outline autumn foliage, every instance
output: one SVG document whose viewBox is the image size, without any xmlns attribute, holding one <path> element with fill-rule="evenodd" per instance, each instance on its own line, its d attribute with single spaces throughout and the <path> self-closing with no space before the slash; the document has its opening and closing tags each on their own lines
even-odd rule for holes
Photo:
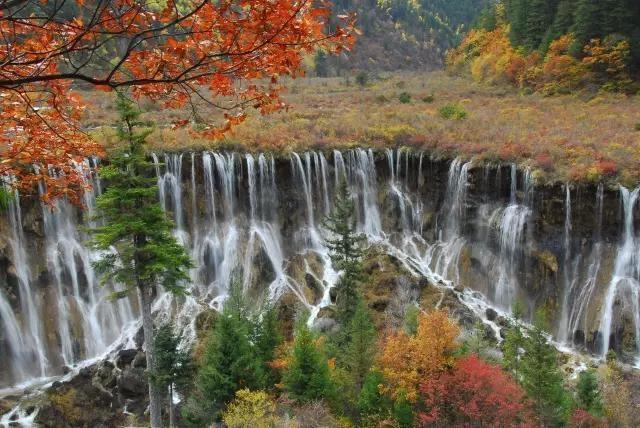
<svg viewBox="0 0 640 428">
<path fill-rule="evenodd" d="M 453 368 L 438 377 L 426 379 L 420 386 L 422 400 L 425 410 L 419 413 L 419 421 L 422 426 L 431 426 L 436 425 L 456 427 L 469 426 L 526 426 L 528 413 L 524 393 L 511 377 L 499 367 L 484 362 L 475 355 L 471 355 L 458 360 Z"/>
<path fill-rule="evenodd" d="M 416 336 L 410 336 L 403 331 L 395 331 L 388 333 L 384 341 L 378 361 L 380 370 L 387 382 L 382 388 L 382 392 L 388 394 L 395 399 L 403 395 L 409 402 L 417 402 L 420 383 L 427 379 L 435 378 L 454 365 L 455 361 L 453 353 L 458 349 L 457 339 L 459 332 L 459 328 L 456 323 L 449 318 L 447 312 L 441 310 L 437 310 L 432 312 L 419 314 Z"/>
<path fill-rule="evenodd" d="M 603 39 L 593 39 L 584 46 L 583 54 L 579 59 L 570 53 L 571 47 L 576 43 L 572 34 L 566 34 L 551 42 L 547 51 L 543 56 L 538 50 L 527 53 L 523 50 L 513 47 L 509 39 L 509 28 L 505 25 L 501 25 L 492 30 L 480 29 L 472 30 L 458 47 L 447 54 L 447 65 L 450 71 L 461 73 L 469 73 L 475 81 L 493 84 L 508 83 L 523 88 L 528 88 L 546 95 L 566 93 L 593 85 L 609 90 L 623 90 L 629 86 L 631 82 L 627 68 L 630 56 L 630 45 L 626 40 Z"/>
<path fill-rule="evenodd" d="M 183 126 L 190 121 L 197 121 L 202 134 L 209 138 L 217 138 L 244 119 L 246 109 L 253 108 L 265 114 L 282 107 L 280 76 L 301 74 L 302 54 L 314 51 L 319 45 L 331 52 L 337 52 L 353 44 L 353 17 L 342 16 L 343 26 L 332 26 L 332 32 L 326 31 L 330 11 L 328 3 L 308 0 L 223 0 L 214 2 L 206 0 L 151 2 L 131 0 L 47 2 L 26 0 L 0 2 L 0 31 L 3 36 L 0 42 L 0 176 L 15 176 L 14 184 L 23 190 L 31 191 L 35 182 L 44 181 L 48 196 L 76 195 L 83 185 L 81 162 L 85 157 L 102 152 L 78 125 L 84 106 L 76 91 L 79 86 L 109 90 L 127 90 L 137 99 L 145 97 L 165 107 L 187 107 L 185 116 L 174 120 L 174 126 Z M 225 111 L 225 120 L 220 123 L 209 123 L 205 108 Z"/>
</svg>

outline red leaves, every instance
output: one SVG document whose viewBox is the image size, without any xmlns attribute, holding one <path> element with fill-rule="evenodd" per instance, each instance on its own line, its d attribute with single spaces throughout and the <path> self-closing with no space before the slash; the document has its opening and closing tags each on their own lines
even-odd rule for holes
<svg viewBox="0 0 640 428">
<path fill-rule="evenodd" d="M 425 411 L 419 414 L 419 421 L 422 426 L 430 426 L 434 425 L 462 427 L 467 426 L 526 426 L 531 419 L 527 418 L 527 408 L 525 404 L 523 391 L 500 367 L 491 365 L 481 360 L 475 354 L 458 360 L 452 370 L 438 377 L 429 378 L 421 384 L 421 392 Z"/>
<path fill-rule="evenodd" d="M 278 77 L 284 75 L 297 76 L 301 70 L 302 55 L 320 46 L 329 51 L 338 51 L 353 44 L 354 17 L 341 17 L 345 25 L 334 33 L 324 33 L 330 10 L 325 2 L 316 3 L 309 0 L 248 0 L 215 2 L 200 0 L 178 7 L 172 0 L 160 11 L 149 8 L 149 2 L 119 0 L 106 7 L 101 2 L 87 4 L 82 0 L 75 0 L 81 15 L 70 18 L 63 12 L 57 11 L 48 19 L 27 15 L 10 19 L 0 19 L 0 31 L 4 35 L 0 47 L 0 90 L 4 121 L 0 125 L 1 142 L 7 149 L 1 153 L 6 160 L 0 173 L 15 175 L 25 183 L 25 188 L 41 179 L 17 154 L 30 150 L 29 163 L 60 170 L 71 161 L 96 152 L 95 144 L 78 131 L 81 108 L 79 101 L 70 97 L 68 84 L 81 81 L 101 89 L 131 88 L 134 97 L 147 97 L 168 107 L 179 108 L 195 100 L 205 100 L 212 109 L 222 107 L 235 113 L 227 117 L 224 124 L 208 124 L 204 135 L 217 139 L 245 118 L 244 108 L 255 106 L 264 114 L 282 108 Z M 244 82 L 270 75 L 271 80 L 248 85 Z M 71 177 L 59 178 L 59 186 L 67 186 Z M 34 93 L 47 95 L 38 95 L 36 110 Z M 175 124 L 186 124 L 181 117 Z"/>
</svg>

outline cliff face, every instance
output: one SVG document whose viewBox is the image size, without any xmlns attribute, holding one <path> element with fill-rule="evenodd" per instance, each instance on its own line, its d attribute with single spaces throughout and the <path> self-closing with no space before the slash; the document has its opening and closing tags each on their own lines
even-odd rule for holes
<svg viewBox="0 0 640 428">
<path fill-rule="evenodd" d="M 402 151 L 376 152 L 357 150 L 348 152 L 310 153 L 283 158 L 260 155 L 193 153 L 158 156 L 159 198 L 176 222 L 176 235 L 189 250 L 198 268 L 194 270 L 191 297 L 178 302 L 160 293 L 157 308 L 160 313 L 170 313 L 186 326 L 206 307 L 218 307 L 233 277 L 240 277 L 246 292 L 258 303 L 268 299 L 280 299 L 292 311 L 296 306 L 309 309 L 314 318 L 330 301 L 330 289 L 339 274 L 332 270 L 322 238 L 321 219 L 331 208 L 336 186 L 345 176 L 357 204 L 358 229 L 369 236 L 371 242 L 400 259 L 406 269 L 433 282 L 443 279 L 479 292 L 494 306 L 508 312 L 518 300 L 523 303 L 527 317 L 540 308 L 546 309 L 558 339 L 598 354 L 610 347 L 629 355 L 638 354 L 638 271 L 629 255 L 637 253 L 635 231 L 640 219 L 635 201 L 638 192 L 589 186 L 537 186 L 530 174 L 509 165 L 481 166 L 454 160 L 431 160 L 427 154 Z M 0 366 L 9 367 L 0 374 L 0 387 L 35 377 L 62 373 L 64 366 L 103 353 L 111 343 L 122 340 L 121 332 L 135 331 L 136 306 L 134 301 L 109 302 L 90 267 L 93 255 L 84 244 L 86 237 L 77 227 L 83 223 L 81 213 L 63 204 L 54 213 L 26 197 L 0 220 L 0 342 Z M 21 332 L 20 338 L 11 334 L 11 328 Z M 91 210 L 93 195 L 88 195 L 87 204 Z"/>
</svg>

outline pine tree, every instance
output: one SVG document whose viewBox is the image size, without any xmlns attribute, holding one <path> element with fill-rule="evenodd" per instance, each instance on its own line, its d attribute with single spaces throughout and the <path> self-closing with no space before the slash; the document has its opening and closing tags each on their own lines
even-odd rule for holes
<svg viewBox="0 0 640 428">
<path fill-rule="evenodd" d="M 153 344 L 153 351 L 156 359 L 155 366 L 150 374 L 153 382 L 162 390 L 168 390 L 169 422 L 169 427 L 176 427 L 174 416 L 173 399 L 175 389 L 186 386 L 190 383 L 193 366 L 189 350 L 180 348 L 182 337 L 174 332 L 174 328 L 173 324 L 169 322 L 161 325 L 156 331 Z"/>
<path fill-rule="evenodd" d="M 368 373 L 363 384 L 358 401 L 358 408 L 361 420 L 371 420 L 382 419 L 390 412 L 392 404 L 388 396 L 381 393 L 379 386 L 384 383 L 384 377 L 379 371 L 373 370 Z"/>
<path fill-rule="evenodd" d="M 528 0 L 527 13 L 525 20 L 525 33 L 523 39 L 523 46 L 529 50 L 533 50 L 540 47 L 547 31 L 553 22 L 555 11 L 555 1 L 551 0 Z"/>
<path fill-rule="evenodd" d="M 569 33 L 574 23 L 575 6 L 575 0 L 561 0 L 558 5 L 553 22 L 546 33 L 541 50 L 546 53 L 549 46 L 552 41 L 557 39 L 563 35 Z"/>
<path fill-rule="evenodd" d="M 575 37 L 575 41 L 571 49 L 571 53 L 575 56 L 582 56 L 583 47 L 593 38 L 599 36 L 601 17 L 601 6 L 598 1 L 588 0 L 577 0 L 575 15 L 572 31 Z"/>
<path fill-rule="evenodd" d="M 196 379 L 196 386 L 203 408 L 201 413 L 209 417 L 216 416 L 225 404 L 233 398 L 236 391 L 242 388 L 248 388 L 252 390 L 260 389 L 264 382 L 264 375 L 263 364 L 258 355 L 255 346 L 251 342 L 252 327 L 247 307 L 243 298 L 241 287 L 237 282 L 233 280 L 231 287 L 230 295 L 226 301 L 222 312 L 216 321 L 213 331 L 206 344 L 203 362 L 198 371 Z M 210 421 L 201 421 L 205 423 Z"/>
<path fill-rule="evenodd" d="M 414 419 L 413 410 L 410 402 L 404 397 L 400 396 L 395 402 L 393 406 L 393 415 L 397 425 L 400 428 L 412 428 L 414 425 Z"/>
<path fill-rule="evenodd" d="M 278 380 L 278 372 L 270 367 L 268 363 L 272 361 L 276 358 L 275 352 L 277 347 L 281 344 L 283 339 L 278 324 L 277 313 L 271 306 L 264 310 L 259 318 L 254 322 L 254 333 L 253 342 L 255 346 L 257 356 L 262 363 L 265 375 L 264 379 L 263 388 L 267 389 L 273 386 Z"/>
<path fill-rule="evenodd" d="M 332 264 L 343 273 L 336 285 L 336 295 L 337 317 L 344 327 L 348 325 L 354 313 L 360 297 L 358 289 L 358 282 L 361 276 L 362 244 L 365 238 L 355 232 L 355 206 L 348 189 L 346 181 L 342 181 L 338 190 L 334 208 L 330 215 L 325 219 L 324 226 L 334 236 L 326 239 L 326 244 L 329 249 Z"/>
<path fill-rule="evenodd" d="M 321 348 L 319 348 L 315 335 L 311 332 L 305 323 L 299 323 L 295 335 L 295 339 L 291 356 L 291 360 L 285 373 L 283 379 L 285 389 L 294 400 L 301 402 L 307 402 L 322 399 L 330 399 L 332 395 L 332 383 L 330 377 L 328 364 Z"/>
<path fill-rule="evenodd" d="M 521 363 L 524 344 L 524 336 L 522 332 L 522 328 L 520 319 L 522 314 L 520 305 L 517 301 L 513 310 L 513 322 L 508 329 L 502 344 L 503 360 L 503 364 L 506 369 L 511 372 L 516 380 L 521 380 Z"/>
<path fill-rule="evenodd" d="M 515 46 L 521 46 L 525 45 L 526 41 L 528 6 L 528 0 L 505 0 L 506 15 L 510 25 L 509 37 L 512 45 Z"/>
<path fill-rule="evenodd" d="M 344 351 L 343 360 L 345 366 L 349 374 L 351 386 L 355 397 L 359 396 L 365 380 L 373 364 L 375 356 L 375 351 L 376 331 L 371 319 L 369 312 L 364 302 L 360 300 L 357 306 L 349 327 L 349 341 Z"/>
<path fill-rule="evenodd" d="M 567 419 L 571 404 L 568 395 L 563 386 L 563 378 L 557 363 L 557 352 L 553 346 L 548 343 L 547 335 L 543 328 L 543 317 L 539 314 L 535 323 L 524 341 L 524 352 L 521 362 L 521 383 L 533 403 L 535 412 L 544 426 L 563 426 Z"/>
<path fill-rule="evenodd" d="M 600 390 L 597 378 L 593 370 L 587 370 L 580 373 L 578 383 L 576 388 L 577 392 L 577 404 L 593 415 L 597 416 L 601 416 L 602 414 L 603 407 Z"/>
<path fill-rule="evenodd" d="M 144 148 L 150 129 L 137 130 L 139 127 L 149 125 L 139 120 L 141 113 L 134 104 L 123 96 L 118 96 L 117 107 L 120 116 L 117 126 L 117 135 L 124 146 L 110 157 L 110 163 L 101 169 L 101 176 L 109 185 L 105 192 L 97 198 L 96 211 L 97 227 L 93 230 L 92 247 L 102 251 L 102 258 L 94 263 L 94 267 L 104 282 L 111 281 L 121 288 L 113 294 L 115 298 L 124 298 L 135 290 L 138 294 L 143 322 L 144 341 L 147 345 L 146 357 L 148 370 L 153 371 L 155 367 L 153 348 L 153 326 L 151 305 L 156 288 L 159 284 L 174 295 L 182 295 L 186 292 L 184 286 L 189 279 L 188 272 L 192 265 L 188 255 L 172 235 L 172 222 L 168 220 L 158 202 L 156 181 L 152 172 L 154 167 L 145 157 Z M 161 409 L 161 392 L 151 380 L 149 384 L 151 424 L 154 428 L 162 426 Z"/>
</svg>

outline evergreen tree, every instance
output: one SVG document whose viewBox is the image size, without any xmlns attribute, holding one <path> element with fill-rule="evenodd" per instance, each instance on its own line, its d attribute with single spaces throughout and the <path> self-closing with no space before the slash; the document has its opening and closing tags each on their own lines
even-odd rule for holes
<svg viewBox="0 0 640 428">
<path fill-rule="evenodd" d="M 349 327 L 349 341 L 344 352 L 343 361 L 348 372 L 355 397 L 359 396 L 366 378 L 373 364 L 375 356 L 375 351 L 376 331 L 371 319 L 368 309 L 361 299 L 357 306 Z"/>
<path fill-rule="evenodd" d="M 401 396 L 395 401 L 393 408 L 393 415 L 397 425 L 400 428 L 412 428 L 414 425 L 414 421 L 413 410 L 411 404 L 405 397 Z"/>
<path fill-rule="evenodd" d="M 591 0 L 577 0 L 575 15 L 572 31 L 575 37 L 575 41 L 571 49 L 571 53 L 576 56 L 581 56 L 583 48 L 591 39 L 599 35 L 601 18 L 601 3 Z"/>
<path fill-rule="evenodd" d="M 200 413 L 209 418 L 216 416 L 225 404 L 233 398 L 236 391 L 242 388 L 247 388 L 253 390 L 260 389 L 263 384 L 265 375 L 262 362 L 257 354 L 256 347 L 251 343 L 252 325 L 240 285 L 234 281 L 231 287 L 230 295 L 226 301 L 222 312 L 216 321 L 214 329 L 206 344 L 203 362 L 198 371 L 196 379 L 196 387 L 202 408 Z M 208 423 L 208 419 L 201 422 Z"/>
<path fill-rule="evenodd" d="M 543 52 L 546 52 L 551 42 L 557 39 L 561 36 L 570 32 L 574 22 L 575 4 L 575 0 L 561 0 L 558 5 L 553 22 L 547 31 L 541 48 Z"/>
<path fill-rule="evenodd" d="M 319 347 L 315 335 L 311 332 L 306 324 L 301 322 L 296 329 L 295 338 L 290 363 L 285 373 L 283 378 L 285 389 L 295 401 L 306 402 L 321 399 L 330 399 L 332 395 L 332 383 L 330 377 L 328 363 L 321 349 Z"/>
<path fill-rule="evenodd" d="M 392 404 L 388 396 L 381 394 L 379 386 L 384 383 L 383 375 L 379 371 L 373 370 L 368 373 L 363 384 L 358 401 L 358 408 L 361 420 L 372 419 L 383 419 L 389 412 Z"/>
<path fill-rule="evenodd" d="M 328 77 L 329 73 L 329 67 L 327 55 L 323 50 L 319 49 L 315 52 L 314 61 L 315 71 L 317 77 Z"/>
<path fill-rule="evenodd" d="M 330 255 L 333 265 L 343 273 L 336 285 L 336 294 L 337 316 L 343 326 L 348 326 L 360 298 L 358 290 L 358 282 L 361 276 L 362 244 L 365 238 L 355 232 L 355 206 L 348 189 L 346 182 L 343 180 L 339 187 L 336 197 L 334 211 L 325 219 L 324 226 L 333 236 L 325 241 L 330 251 Z"/>
<path fill-rule="evenodd" d="M 557 363 L 557 352 L 553 346 L 548 343 L 547 335 L 543 328 L 543 317 L 539 314 L 534 325 L 525 339 L 523 344 L 524 352 L 521 363 L 521 383 L 533 403 L 535 412 L 544 426 L 563 426 L 567 419 L 571 404 L 567 393 L 563 387 L 563 378 Z"/>
<path fill-rule="evenodd" d="M 277 347 L 282 343 L 282 336 L 278 324 L 277 313 L 271 306 L 264 310 L 259 318 L 255 323 L 253 343 L 254 343 L 257 355 L 263 366 L 263 370 L 265 374 L 263 388 L 268 389 L 278 382 L 278 372 L 270 367 L 268 363 L 272 361 L 276 358 L 275 352 Z"/>
<path fill-rule="evenodd" d="M 577 404 L 595 416 L 601 416 L 603 408 L 600 390 L 596 376 L 593 370 L 587 370 L 580 373 L 577 388 Z"/>
<path fill-rule="evenodd" d="M 538 49 L 542 44 L 545 35 L 553 21 L 555 13 L 556 1 L 552 0 L 528 0 L 527 13 L 525 21 L 525 33 L 523 39 L 523 46 L 529 50 Z"/>
<path fill-rule="evenodd" d="M 512 46 L 524 46 L 526 42 L 527 28 L 528 2 L 527 0 L 505 0 L 505 10 L 507 19 L 510 24 L 510 29 L 509 36 Z"/>
<path fill-rule="evenodd" d="M 172 323 L 165 323 L 158 328 L 154 336 L 153 351 L 156 359 L 155 366 L 150 374 L 152 379 L 161 390 L 168 390 L 168 399 L 170 427 L 176 427 L 174 416 L 173 402 L 174 390 L 188 385 L 191 379 L 192 369 L 192 362 L 189 350 L 179 348 L 183 337 L 174 333 L 174 327 Z"/>
<path fill-rule="evenodd" d="M 503 360 L 503 364 L 506 369 L 511 372 L 516 380 L 521 380 L 521 364 L 524 341 L 524 337 L 520 320 L 522 313 L 521 305 L 517 302 L 515 303 L 513 311 L 513 322 L 508 329 L 502 344 Z"/>
<path fill-rule="evenodd" d="M 139 130 L 139 127 L 149 125 L 139 120 L 141 113 L 134 104 L 123 96 L 119 96 L 117 103 L 119 118 L 117 125 L 117 134 L 123 146 L 110 157 L 110 163 L 101 169 L 101 176 L 109 185 L 105 192 L 97 198 L 96 209 L 97 226 L 93 231 L 92 246 L 102 251 L 101 259 L 94 263 L 94 267 L 104 282 L 111 281 L 121 288 L 114 293 L 114 298 L 124 298 L 135 290 L 138 294 L 143 322 L 144 341 L 147 345 L 146 357 L 148 370 L 153 372 L 155 368 L 155 358 L 153 350 L 153 327 L 151 305 L 156 288 L 160 284 L 167 290 L 176 295 L 185 295 L 184 285 L 189 279 L 188 272 L 192 265 L 187 254 L 172 235 L 172 222 L 168 220 L 158 202 L 156 182 L 153 173 L 153 165 L 146 159 L 144 148 L 150 129 Z M 162 426 L 161 409 L 161 392 L 155 383 L 149 381 L 151 427 Z"/>
</svg>

